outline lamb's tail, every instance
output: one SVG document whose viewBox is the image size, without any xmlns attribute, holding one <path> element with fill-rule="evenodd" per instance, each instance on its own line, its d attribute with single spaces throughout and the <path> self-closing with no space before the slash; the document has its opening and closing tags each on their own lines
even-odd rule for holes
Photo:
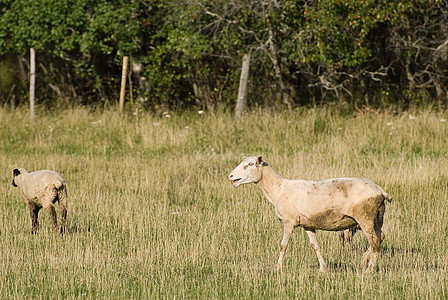
<svg viewBox="0 0 448 300">
<path fill-rule="evenodd" d="M 65 184 L 63 184 L 58 188 L 57 189 L 58 197 L 59 201 L 59 205 L 67 206 L 67 192 Z"/>
<path fill-rule="evenodd" d="M 59 207 L 61 212 L 61 234 L 65 233 L 66 232 L 66 228 L 67 208 L 67 191 L 65 183 L 62 183 L 62 184 L 58 190 Z"/>
</svg>

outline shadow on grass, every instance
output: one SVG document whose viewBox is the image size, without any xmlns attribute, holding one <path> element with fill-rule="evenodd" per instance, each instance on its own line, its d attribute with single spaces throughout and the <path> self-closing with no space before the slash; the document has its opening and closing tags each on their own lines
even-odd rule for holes
<svg viewBox="0 0 448 300">
<path fill-rule="evenodd" d="M 92 226 L 86 226 L 72 225 L 71 227 L 67 226 L 66 231 L 64 234 L 68 234 L 68 235 L 72 234 L 81 233 L 93 232 L 94 230 L 90 227 Z"/>
<path fill-rule="evenodd" d="M 387 247 L 383 246 L 382 249 L 382 255 L 388 255 L 394 257 L 395 255 L 412 254 L 417 254 L 422 253 L 422 250 L 417 248 L 405 248 L 389 246 Z"/>
<path fill-rule="evenodd" d="M 405 248 L 390 246 L 383 246 L 382 244 L 381 249 L 381 254 L 384 255 L 394 256 L 398 254 L 399 255 L 410 253 L 411 254 L 421 253 L 422 251 L 421 249 L 415 248 Z M 345 248 L 341 250 L 342 252 L 347 251 L 348 251 L 353 254 L 359 255 L 363 255 L 368 249 L 368 245 L 358 246 L 360 245 L 352 245 L 349 247 Z"/>
<path fill-rule="evenodd" d="M 328 268 L 330 273 L 331 272 L 342 273 L 350 272 L 350 273 L 359 271 L 360 269 L 360 265 L 361 261 L 357 262 L 358 261 L 354 260 L 349 264 L 343 262 L 339 262 L 327 263 Z M 318 270 L 319 266 L 316 266 L 316 270 Z"/>
</svg>

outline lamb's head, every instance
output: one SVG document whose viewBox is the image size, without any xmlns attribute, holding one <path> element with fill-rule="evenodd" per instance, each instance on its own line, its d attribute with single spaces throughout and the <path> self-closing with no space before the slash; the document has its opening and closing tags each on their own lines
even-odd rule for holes
<svg viewBox="0 0 448 300">
<path fill-rule="evenodd" d="M 229 179 L 235 187 L 239 186 L 239 185 L 253 182 L 256 183 L 261 180 L 262 174 L 262 167 L 267 164 L 263 160 L 261 156 L 254 156 L 250 157 L 244 157 L 242 162 L 229 174 Z"/>
<path fill-rule="evenodd" d="M 28 171 L 22 168 L 18 169 L 14 169 L 13 172 L 13 178 L 12 185 L 15 187 L 17 187 L 17 184 L 20 179 L 21 175 L 22 175 L 29 172 Z"/>
</svg>

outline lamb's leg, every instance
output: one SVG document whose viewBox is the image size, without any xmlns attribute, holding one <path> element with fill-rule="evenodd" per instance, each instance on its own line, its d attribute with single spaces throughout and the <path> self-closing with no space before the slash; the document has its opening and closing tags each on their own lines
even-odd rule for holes
<svg viewBox="0 0 448 300">
<path fill-rule="evenodd" d="M 313 229 L 305 229 L 306 232 L 309 238 L 311 245 L 317 256 L 319 261 L 320 266 L 319 271 L 322 272 L 326 272 L 327 270 L 327 266 L 320 252 L 320 251 L 315 230 Z"/>
<path fill-rule="evenodd" d="M 284 224 L 284 231 L 283 236 L 280 247 L 280 252 L 277 264 L 276 265 L 276 270 L 279 271 L 282 269 L 283 261 L 286 250 L 291 236 L 294 228 L 295 227 L 288 224 Z"/>
<path fill-rule="evenodd" d="M 38 216 L 38 215 L 40 208 L 36 206 L 31 206 L 30 208 L 29 206 L 30 212 L 30 213 L 32 224 L 32 229 L 31 233 L 34 234 L 36 233 L 39 227 Z"/>
<path fill-rule="evenodd" d="M 57 219 L 55 208 L 54 209 L 53 205 L 49 205 L 44 208 L 47 209 L 52 219 L 53 224 L 55 229 L 58 230 Z"/>
<path fill-rule="evenodd" d="M 65 233 L 66 231 L 66 227 L 67 207 L 67 198 L 66 191 L 64 190 L 62 190 L 58 192 L 59 196 L 58 195 L 59 201 L 59 206 L 61 213 L 61 228 L 60 230 L 61 234 Z"/>
<path fill-rule="evenodd" d="M 60 231 L 62 235 L 63 234 L 66 232 L 66 224 L 67 210 L 65 206 L 61 207 L 60 205 L 61 211 L 61 227 Z"/>
</svg>

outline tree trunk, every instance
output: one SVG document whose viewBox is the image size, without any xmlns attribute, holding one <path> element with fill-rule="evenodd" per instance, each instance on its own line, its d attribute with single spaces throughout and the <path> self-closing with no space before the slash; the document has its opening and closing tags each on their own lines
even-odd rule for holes
<svg viewBox="0 0 448 300">
<path fill-rule="evenodd" d="M 120 113 L 123 113 L 124 111 L 125 89 L 126 91 L 126 79 L 128 62 L 129 58 L 128 56 L 124 56 L 123 59 L 122 77 L 121 80 L 121 87 L 119 103 L 119 109 Z"/>
<path fill-rule="evenodd" d="M 36 74 L 35 61 L 35 52 L 34 48 L 31 48 L 30 51 L 30 88 L 29 92 L 30 108 L 30 116 L 31 120 L 34 120 L 35 114 L 35 78 Z"/>
<path fill-rule="evenodd" d="M 237 101 L 235 111 L 235 116 L 238 121 L 240 119 L 245 106 L 245 100 L 247 84 L 249 73 L 251 55 L 250 53 L 246 53 L 243 57 L 242 67 L 241 72 L 239 88 Z"/>
</svg>

